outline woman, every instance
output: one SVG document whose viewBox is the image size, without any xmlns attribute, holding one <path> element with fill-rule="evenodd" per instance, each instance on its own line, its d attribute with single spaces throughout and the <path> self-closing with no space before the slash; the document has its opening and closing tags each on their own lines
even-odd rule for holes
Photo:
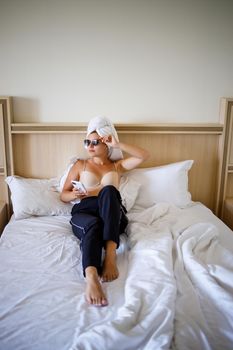
<svg viewBox="0 0 233 350">
<path fill-rule="evenodd" d="M 72 213 L 71 223 L 74 234 L 80 239 L 81 243 L 83 269 L 87 284 L 86 287 L 86 299 L 90 305 L 106 306 L 108 302 L 101 286 L 101 282 L 108 282 L 117 278 L 119 274 L 116 262 L 116 250 L 119 245 L 119 236 L 125 229 L 127 222 L 118 189 L 121 174 L 136 167 L 148 158 L 148 152 L 141 148 L 123 143 L 118 141 L 114 135 L 110 135 L 102 137 L 95 131 L 87 135 L 84 144 L 89 156 L 88 160 L 78 160 L 72 167 L 68 175 L 61 194 L 61 201 L 68 202 L 80 199 L 79 203 L 74 205 L 72 209 Z M 109 158 L 109 149 L 120 150 L 130 155 L 126 158 L 114 161 Z M 84 192 L 73 187 L 72 180 L 78 180 L 82 182 L 85 187 L 86 191 Z M 101 267 L 102 250 L 104 246 L 105 254 L 103 264 Z"/>
</svg>

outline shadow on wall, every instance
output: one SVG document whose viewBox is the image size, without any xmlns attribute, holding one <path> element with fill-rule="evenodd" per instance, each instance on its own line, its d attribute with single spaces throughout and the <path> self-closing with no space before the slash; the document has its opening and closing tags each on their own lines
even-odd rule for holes
<svg viewBox="0 0 233 350">
<path fill-rule="evenodd" d="M 40 107 L 39 100 L 35 98 L 15 97 L 14 96 L 12 100 L 13 102 L 13 116 L 14 122 L 22 122 L 27 123 L 40 122 Z"/>
</svg>

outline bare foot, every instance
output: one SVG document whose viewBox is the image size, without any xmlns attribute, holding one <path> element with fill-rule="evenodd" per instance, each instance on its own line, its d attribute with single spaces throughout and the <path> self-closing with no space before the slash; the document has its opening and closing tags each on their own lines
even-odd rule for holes
<svg viewBox="0 0 233 350">
<path fill-rule="evenodd" d="M 95 267 L 91 266 L 87 267 L 85 271 L 86 275 L 86 283 L 87 281 L 86 290 L 86 299 L 88 303 L 97 306 L 107 306 L 108 302 L 106 297 L 102 289 L 97 271 Z"/>
<path fill-rule="evenodd" d="M 104 258 L 102 274 L 101 279 L 104 282 L 109 282 L 114 280 L 118 278 L 119 274 L 116 261 L 116 245 L 114 242 L 110 241 L 108 241 L 106 247 L 105 260 Z"/>
</svg>

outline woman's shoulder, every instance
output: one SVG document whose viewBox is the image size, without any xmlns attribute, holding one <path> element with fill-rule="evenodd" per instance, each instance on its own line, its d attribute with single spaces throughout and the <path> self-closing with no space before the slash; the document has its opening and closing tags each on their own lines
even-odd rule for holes
<svg viewBox="0 0 233 350">
<path fill-rule="evenodd" d="M 87 159 L 77 159 L 74 163 L 72 167 L 73 167 L 73 169 L 81 170 L 86 163 L 87 161 Z"/>
</svg>

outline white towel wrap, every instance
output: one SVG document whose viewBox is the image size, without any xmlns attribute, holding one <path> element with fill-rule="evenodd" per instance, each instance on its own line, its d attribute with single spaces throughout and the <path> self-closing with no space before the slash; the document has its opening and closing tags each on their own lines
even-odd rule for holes
<svg viewBox="0 0 233 350">
<path fill-rule="evenodd" d="M 115 128 L 113 124 L 108 118 L 101 116 L 97 116 L 93 118 L 89 121 L 89 122 L 87 130 L 87 136 L 91 133 L 95 131 L 97 132 L 100 137 L 109 136 L 109 135 L 113 135 L 118 142 L 120 140 L 119 139 Z M 115 161 L 123 158 L 123 154 L 121 150 L 117 148 L 114 148 L 110 146 L 108 146 L 109 150 L 108 157 L 113 161 Z"/>
</svg>

